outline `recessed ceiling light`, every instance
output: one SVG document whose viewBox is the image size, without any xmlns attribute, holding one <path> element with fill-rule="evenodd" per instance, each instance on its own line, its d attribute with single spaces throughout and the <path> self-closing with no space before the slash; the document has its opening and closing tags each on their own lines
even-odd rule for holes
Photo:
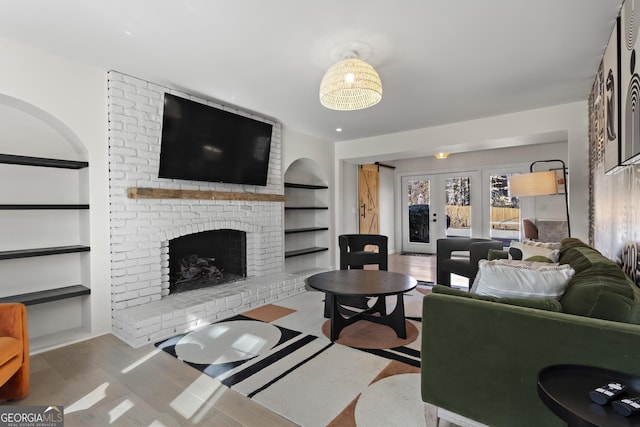
<svg viewBox="0 0 640 427">
<path fill-rule="evenodd" d="M 341 128 L 336 128 L 336 130 L 335 128 L 336 132 L 342 132 L 343 129 Z"/>
</svg>

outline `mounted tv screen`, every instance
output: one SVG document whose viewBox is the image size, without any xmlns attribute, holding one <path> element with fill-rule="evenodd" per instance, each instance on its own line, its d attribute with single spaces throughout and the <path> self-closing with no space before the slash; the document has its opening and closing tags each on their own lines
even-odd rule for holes
<svg viewBox="0 0 640 427">
<path fill-rule="evenodd" d="M 165 93 L 159 171 L 159 177 L 164 178 L 257 185 L 266 186 L 272 133 L 272 125 L 173 95 Z"/>
</svg>

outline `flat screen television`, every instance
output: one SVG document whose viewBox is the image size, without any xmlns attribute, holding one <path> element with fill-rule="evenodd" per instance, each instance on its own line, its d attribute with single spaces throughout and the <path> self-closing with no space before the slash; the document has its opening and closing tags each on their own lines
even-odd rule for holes
<svg viewBox="0 0 640 427">
<path fill-rule="evenodd" d="M 272 125 L 170 94 L 165 94 L 161 138 L 159 177 L 164 178 L 257 185 L 266 186 L 272 133 Z"/>
</svg>

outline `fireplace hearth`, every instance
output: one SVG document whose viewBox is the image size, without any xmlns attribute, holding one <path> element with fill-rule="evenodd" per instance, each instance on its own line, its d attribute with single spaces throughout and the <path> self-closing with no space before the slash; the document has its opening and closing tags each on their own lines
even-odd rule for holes
<svg viewBox="0 0 640 427">
<path fill-rule="evenodd" d="M 171 294 L 237 281 L 246 278 L 246 233 L 238 230 L 223 229 L 190 234 L 169 241 L 170 293 Z"/>
</svg>

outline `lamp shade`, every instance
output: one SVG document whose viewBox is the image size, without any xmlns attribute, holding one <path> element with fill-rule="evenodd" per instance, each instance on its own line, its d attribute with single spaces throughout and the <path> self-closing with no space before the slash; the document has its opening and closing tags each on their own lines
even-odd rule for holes
<svg viewBox="0 0 640 427">
<path fill-rule="evenodd" d="M 512 196 L 533 196 L 553 194 L 557 194 L 557 179 L 555 171 L 543 171 L 541 172 L 535 172 L 517 175 L 513 175 L 509 177 L 509 189 Z"/>
<path fill-rule="evenodd" d="M 357 110 L 370 107 L 380 102 L 382 95 L 382 84 L 379 75 L 371 65 L 357 58 L 347 58 L 335 64 L 327 70 L 321 82 L 319 93 L 320 102 L 326 108 L 343 111 Z"/>
</svg>

